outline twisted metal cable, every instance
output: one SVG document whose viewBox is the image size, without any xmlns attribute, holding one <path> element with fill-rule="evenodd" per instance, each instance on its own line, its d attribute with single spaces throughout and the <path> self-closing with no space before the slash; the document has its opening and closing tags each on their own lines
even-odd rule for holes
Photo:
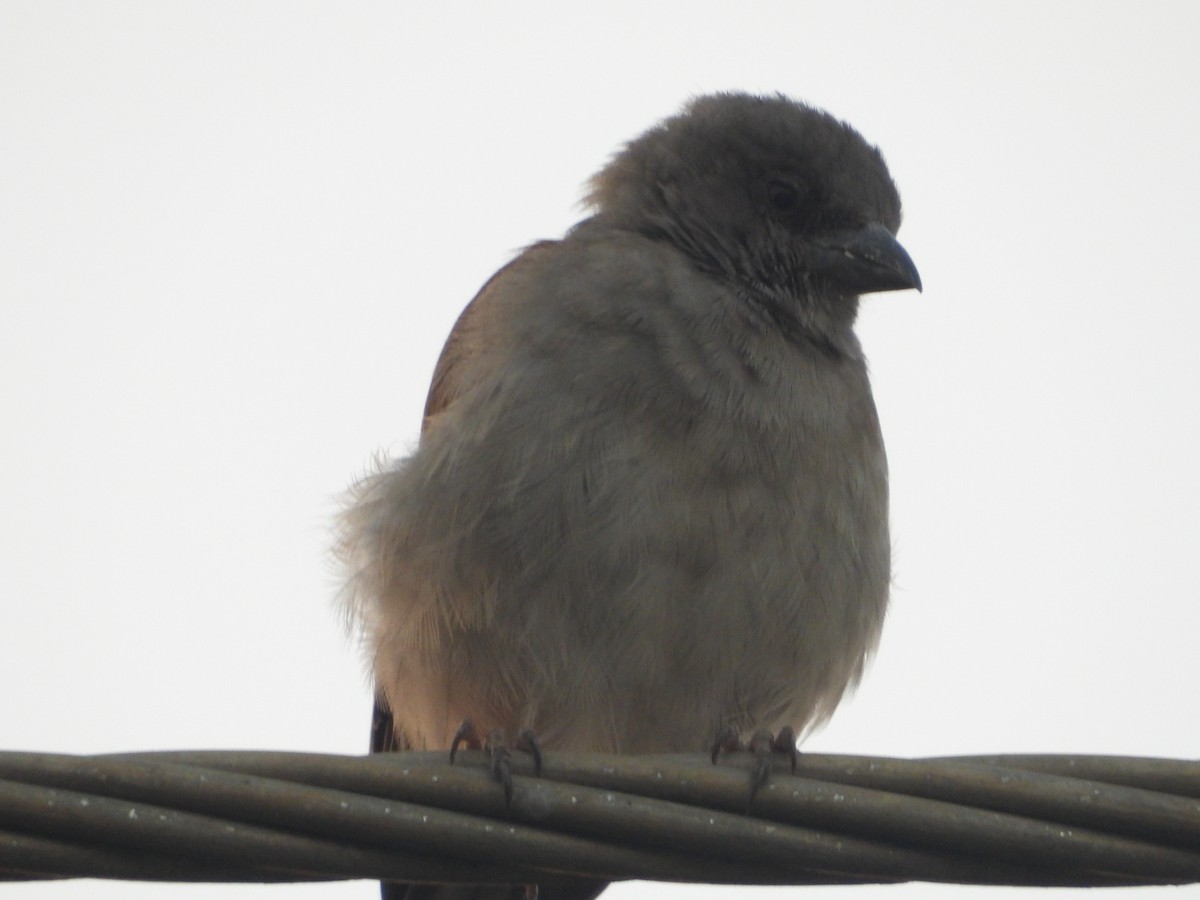
<svg viewBox="0 0 1200 900">
<path fill-rule="evenodd" d="M 354 879 L 481 883 L 562 883 L 577 879 L 641 879 L 721 883 L 798 884 L 927 881 L 983 884 L 1077 886 L 1192 883 L 1200 881 L 1200 762 L 1106 757 L 1006 756 L 915 760 L 803 754 L 795 776 L 777 770 L 748 807 L 750 758 L 733 755 L 715 767 L 703 757 L 550 753 L 538 779 L 517 755 L 511 808 L 482 758 L 468 753 L 452 767 L 441 752 L 352 757 L 294 753 L 202 751 L 91 756 L 0 752 L 0 880 L 94 877 L 140 880 L 273 882 Z"/>
</svg>

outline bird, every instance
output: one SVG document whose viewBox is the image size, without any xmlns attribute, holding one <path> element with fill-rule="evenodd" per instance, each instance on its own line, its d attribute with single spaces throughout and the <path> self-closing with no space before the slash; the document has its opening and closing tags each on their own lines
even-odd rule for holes
<svg viewBox="0 0 1200 900">
<path fill-rule="evenodd" d="M 336 547 L 347 576 L 341 602 L 362 636 L 377 692 L 371 750 L 447 749 L 470 730 L 534 734 L 542 749 L 623 753 L 708 751 L 717 734 L 778 733 L 792 741 L 822 724 L 859 678 L 881 635 L 891 580 L 887 461 L 864 353 L 854 330 L 861 294 L 922 288 L 916 265 L 896 237 L 902 216 L 899 195 L 880 151 L 843 120 L 785 95 L 726 92 L 693 97 L 682 109 L 626 143 L 590 181 L 584 201 L 590 214 L 560 238 L 531 244 L 487 281 L 458 318 L 435 366 L 418 444 L 408 456 L 380 462 L 349 489 Z M 384 898 L 508 897 L 504 890 L 384 884 Z M 604 889 L 598 881 L 573 891 L 546 888 L 543 898 L 580 900 Z"/>
</svg>

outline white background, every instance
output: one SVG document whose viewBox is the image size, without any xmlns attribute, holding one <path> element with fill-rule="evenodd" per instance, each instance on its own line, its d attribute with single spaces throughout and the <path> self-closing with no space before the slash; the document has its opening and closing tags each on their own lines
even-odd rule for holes
<svg viewBox="0 0 1200 900">
<path fill-rule="evenodd" d="M 1010 751 L 1200 756 L 1197 554 L 1200 549 L 1200 359 L 1199 5 L 1192 3 L 661 3 L 5 2 L 0 18 L 0 748 L 85 753 L 166 748 L 272 748 L 355 753 L 365 748 L 370 696 L 362 664 L 331 601 L 338 583 L 327 553 L 337 496 L 379 449 L 401 454 L 415 439 L 432 364 L 457 313 L 487 276 L 530 240 L 558 235 L 580 217 L 580 186 L 613 150 L 696 93 L 722 89 L 784 92 L 834 111 L 882 147 L 907 204 L 901 238 L 919 266 L 927 291 L 868 297 L 860 319 L 892 462 L 896 564 L 894 603 L 881 649 L 863 687 L 808 749 L 900 756 Z M 370 898 L 376 886 L 172 886 L 72 882 L 0 886 L 0 895 L 37 898 Z M 919 886 L 785 890 L 790 897 L 992 898 L 1017 892 Z M 716 890 L 628 884 L 608 898 L 713 898 Z"/>
</svg>

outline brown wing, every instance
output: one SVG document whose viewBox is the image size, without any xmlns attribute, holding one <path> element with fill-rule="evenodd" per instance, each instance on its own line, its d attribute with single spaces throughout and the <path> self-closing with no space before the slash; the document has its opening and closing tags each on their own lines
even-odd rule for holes
<svg viewBox="0 0 1200 900">
<path fill-rule="evenodd" d="M 496 272 L 484 285 L 460 315 L 447 339 L 435 368 L 424 411 L 425 421 L 448 407 L 459 395 L 463 386 L 461 382 L 463 365 L 486 343 L 492 326 L 504 313 L 498 298 L 503 294 L 492 289 L 498 282 L 530 264 L 533 258 L 558 242 L 542 241 L 530 246 L 515 259 Z"/>
</svg>

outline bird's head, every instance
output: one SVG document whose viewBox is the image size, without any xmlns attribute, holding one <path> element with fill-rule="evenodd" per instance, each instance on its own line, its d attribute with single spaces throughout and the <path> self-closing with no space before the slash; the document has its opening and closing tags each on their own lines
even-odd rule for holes
<svg viewBox="0 0 1200 900">
<path fill-rule="evenodd" d="M 802 322 L 812 316 L 852 323 L 860 293 L 922 287 L 915 265 L 894 237 L 901 220 L 901 201 L 880 153 L 851 127 L 824 112 L 780 96 L 767 97 L 731 93 L 697 97 L 680 112 L 633 140 L 591 181 L 587 201 L 612 222 L 674 243 L 701 268 L 731 281 L 750 297 Z"/>
</svg>

